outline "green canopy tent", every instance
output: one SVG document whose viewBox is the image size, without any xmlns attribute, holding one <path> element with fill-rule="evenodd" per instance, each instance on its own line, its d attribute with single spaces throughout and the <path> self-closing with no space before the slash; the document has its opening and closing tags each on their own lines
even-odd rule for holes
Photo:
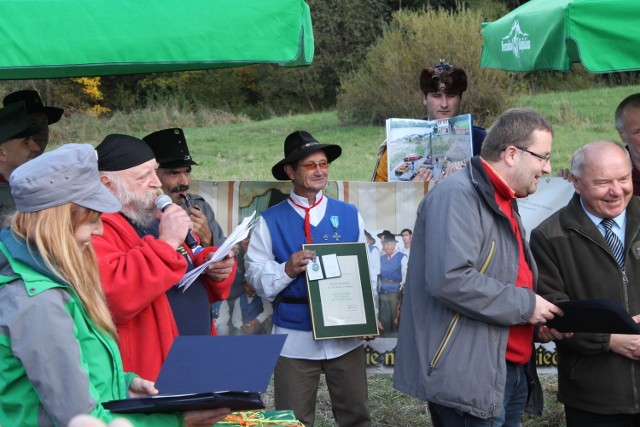
<svg viewBox="0 0 640 427">
<path fill-rule="evenodd" d="M 581 62 L 587 71 L 594 73 L 604 73 L 640 70 L 640 56 L 637 51 L 640 44 L 640 33 L 638 26 L 640 15 L 640 1 L 632 0 L 531 0 L 496 21 L 482 24 L 483 45 L 481 63 L 481 67 L 513 71 L 557 70 L 568 71 L 572 62 Z"/>
<path fill-rule="evenodd" d="M 0 7 L 0 79 L 33 79 L 180 71 L 232 67 L 261 63 L 271 63 L 287 66 L 309 65 L 313 59 L 314 45 L 309 6 L 302 0 L 6 0 L 1 0 Z"/>
</svg>

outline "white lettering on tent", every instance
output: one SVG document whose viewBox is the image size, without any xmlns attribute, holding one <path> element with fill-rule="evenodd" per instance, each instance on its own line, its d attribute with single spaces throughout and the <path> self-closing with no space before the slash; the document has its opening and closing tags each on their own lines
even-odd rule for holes
<svg viewBox="0 0 640 427">
<path fill-rule="evenodd" d="M 531 48 L 529 34 L 521 31 L 519 21 L 515 19 L 514 21 L 508 35 L 502 38 L 501 47 L 501 51 L 506 52 L 512 52 L 516 60 L 520 65 L 520 57 L 521 51 L 528 50 Z"/>
</svg>

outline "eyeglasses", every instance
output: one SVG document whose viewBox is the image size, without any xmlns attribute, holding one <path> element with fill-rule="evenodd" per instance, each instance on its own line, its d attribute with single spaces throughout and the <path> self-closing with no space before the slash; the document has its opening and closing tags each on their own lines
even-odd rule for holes
<svg viewBox="0 0 640 427">
<path fill-rule="evenodd" d="M 550 161 L 551 157 L 549 154 L 549 156 L 545 156 L 520 147 L 515 147 L 518 149 L 522 151 L 526 152 L 543 161 L 546 163 Z"/>
<path fill-rule="evenodd" d="M 301 167 L 308 171 L 315 171 L 318 166 L 319 168 L 323 170 L 327 170 L 328 169 L 330 164 L 325 161 L 323 161 L 318 163 L 310 162 L 312 163 L 299 164 Z"/>
</svg>

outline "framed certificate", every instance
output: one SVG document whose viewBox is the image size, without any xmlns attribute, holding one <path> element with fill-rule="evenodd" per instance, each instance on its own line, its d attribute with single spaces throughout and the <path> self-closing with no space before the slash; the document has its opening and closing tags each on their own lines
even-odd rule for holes
<svg viewBox="0 0 640 427">
<path fill-rule="evenodd" d="M 308 264 L 306 276 L 314 339 L 320 339 L 354 337 L 379 335 L 369 268 L 367 247 L 365 243 L 335 243 L 331 244 L 304 244 L 302 248 L 316 252 L 315 260 Z"/>
</svg>

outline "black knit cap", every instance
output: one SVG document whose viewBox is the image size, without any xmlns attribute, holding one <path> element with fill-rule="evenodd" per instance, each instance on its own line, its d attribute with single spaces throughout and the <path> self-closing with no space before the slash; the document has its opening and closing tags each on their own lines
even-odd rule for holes
<svg viewBox="0 0 640 427">
<path fill-rule="evenodd" d="M 119 134 L 109 134 L 96 148 L 98 155 L 98 171 L 120 171 L 134 167 L 155 159 L 154 154 L 149 145 L 142 140 L 132 136 Z"/>
</svg>

